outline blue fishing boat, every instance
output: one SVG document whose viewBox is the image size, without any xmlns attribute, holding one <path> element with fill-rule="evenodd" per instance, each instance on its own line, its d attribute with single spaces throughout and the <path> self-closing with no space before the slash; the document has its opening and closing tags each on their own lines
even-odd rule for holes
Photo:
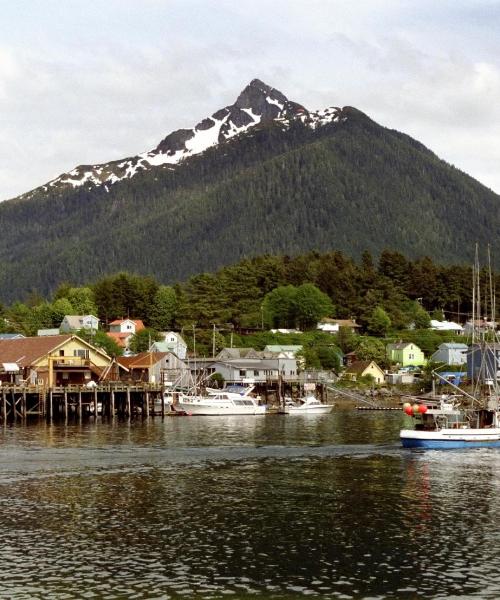
<svg viewBox="0 0 500 600">
<path fill-rule="evenodd" d="M 408 448 L 441 449 L 452 449 L 486 447 L 500 447 L 500 414 L 497 407 L 498 403 L 497 399 L 492 399 L 486 408 L 471 409 L 463 406 L 462 401 L 458 395 L 443 396 L 437 405 L 429 407 L 425 404 L 421 403 L 405 406 L 405 410 L 409 413 L 408 406 L 409 406 L 417 421 L 414 429 L 403 429 L 400 433 L 400 437 L 403 447 Z"/>
<path fill-rule="evenodd" d="M 500 344 L 497 338 L 495 317 L 496 311 L 490 254 L 488 248 L 488 263 L 490 290 L 486 298 L 489 303 L 485 308 L 491 310 L 490 327 L 477 327 L 475 325 L 487 322 L 480 317 L 486 312 L 481 305 L 481 271 L 479 265 L 477 244 L 473 270 L 472 319 L 472 343 L 470 347 L 468 364 L 471 387 L 465 388 L 454 384 L 438 372 L 434 371 L 436 377 L 454 389 L 454 395 L 442 395 L 435 403 L 428 405 L 423 400 L 414 399 L 414 404 L 406 403 L 403 408 L 407 414 L 412 416 L 417 420 L 414 429 L 404 429 L 399 433 L 403 446 L 408 448 L 449 449 L 487 447 L 500 447 Z"/>
</svg>

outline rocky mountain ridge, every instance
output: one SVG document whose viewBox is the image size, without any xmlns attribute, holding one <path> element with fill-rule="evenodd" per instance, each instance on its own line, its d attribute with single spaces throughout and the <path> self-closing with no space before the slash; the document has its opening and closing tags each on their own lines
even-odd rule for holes
<svg viewBox="0 0 500 600">
<path fill-rule="evenodd" d="M 152 151 L 121 161 L 84 167 L 22 197 L 0 203 L 0 302 L 10 302 L 36 293 L 48 297 L 61 282 L 84 284 L 104 275 L 122 271 L 153 275 L 163 283 L 173 283 L 263 254 L 297 255 L 312 251 L 325 252 L 340 250 L 358 260 L 366 249 L 375 256 L 390 247 L 413 259 L 427 255 L 446 264 L 470 262 L 475 242 L 485 247 L 490 243 L 493 256 L 500 256 L 500 197 L 469 176 L 441 160 L 421 143 L 401 132 L 385 128 L 354 107 L 332 108 L 316 114 L 255 79 L 232 105 L 220 110 L 191 129 L 171 133 Z M 329 285 L 350 285 L 337 279 L 333 253 Z"/>
<path fill-rule="evenodd" d="M 219 110 L 190 129 L 179 129 L 169 134 L 153 149 L 128 158 L 92 165 L 81 165 L 22 196 L 24 198 L 30 197 L 39 192 L 48 192 L 65 188 L 76 188 L 82 186 L 104 186 L 106 190 L 112 185 L 120 181 L 133 178 L 136 174 L 156 168 L 171 169 L 188 158 L 202 153 L 209 148 L 216 146 L 245 133 L 254 127 L 274 121 L 285 129 L 295 120 L 299 120 L 313 129 L 332 122 L 347 118 L 342 113 L 342 108 L 332 107 L 318 111 L 310 111 L 298 103 L 288 100 L 284 94 L 258 79 L 253 79 L 244 89 L 233 104 Z"/>
</svg>

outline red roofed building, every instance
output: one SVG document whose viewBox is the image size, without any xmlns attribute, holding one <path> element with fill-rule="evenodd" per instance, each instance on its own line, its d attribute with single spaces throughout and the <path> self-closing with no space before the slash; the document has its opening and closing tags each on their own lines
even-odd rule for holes
<svg viewBox="0 0 500 600">
<path fill-rule="evenodd" d="M 139 319 L 119 319 L 112 321 L 109 325 L 109 331 L 107 335 L 116 342 L 119 347 L 125 349 L 129 348 L 130 341 L 133 335 L 141 330 L 145 329 L 143 322 Z"/>
<path fill-rule="evenodd" d="M 145 328 L 143 322 L 139 319 L 134 320 L 126 318 L 128 319 L 119 319 L 112 321 L 109 325 L 109 331 L 113 333 L 123 333 L 134 334 L 141 330 Z"/>
</svg>

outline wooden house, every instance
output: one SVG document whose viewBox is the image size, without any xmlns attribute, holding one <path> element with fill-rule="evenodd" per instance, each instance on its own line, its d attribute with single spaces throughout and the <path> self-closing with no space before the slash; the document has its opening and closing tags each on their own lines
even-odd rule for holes
<svg viewBox="0 0 500 600">
<path fill-rule="evenodd" d="M 75 335 L 66 335 L 0 340 L 0 365 L 4 365 L 0 376 L 1 381 L 10 382 L 14 379 L 16 383 L 36 384 L 48 387 L 59 386 L 66 386 L 71 384 L 84 385 L 91 381 L 97 381 L 109 375 L 111 371 L 112 359 L 102 350 L 94 346 Z M 17 364 L 17 371 L 13 368 Z M 4 366 L 8 365 L 7 371 Z"/>
<path fill-rule="evenodd" d="M 379 384 L 384 383 L 385 379 L 384 371 L 373 361 L 355 361 L 346 369 L 343 375 L 346 379 L 353 381 L 357 381 L 359 378 L 368 376 L 372 377 L 375 383 Z"/>
</svg>

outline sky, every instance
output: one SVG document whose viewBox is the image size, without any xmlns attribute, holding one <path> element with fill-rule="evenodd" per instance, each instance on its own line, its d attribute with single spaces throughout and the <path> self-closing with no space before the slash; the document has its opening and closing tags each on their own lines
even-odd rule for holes
<svg viewBox="0 0 500 600">
<path fill-rule="evenodd" d="M 24 193 L 81 164 L 94 164 L 127 157 L 155 147 L 170 131 L 193 126 L 204 117 L 233 102 L 241 90 L 256 77 L 312 110 L 333 106 L 354 106 L 382 125 L 405 132 L 426 145 L 439 156 L 500 194 L 500 0 L 358 0 L 0 0 L 0 201 Z"/>
</svg>

